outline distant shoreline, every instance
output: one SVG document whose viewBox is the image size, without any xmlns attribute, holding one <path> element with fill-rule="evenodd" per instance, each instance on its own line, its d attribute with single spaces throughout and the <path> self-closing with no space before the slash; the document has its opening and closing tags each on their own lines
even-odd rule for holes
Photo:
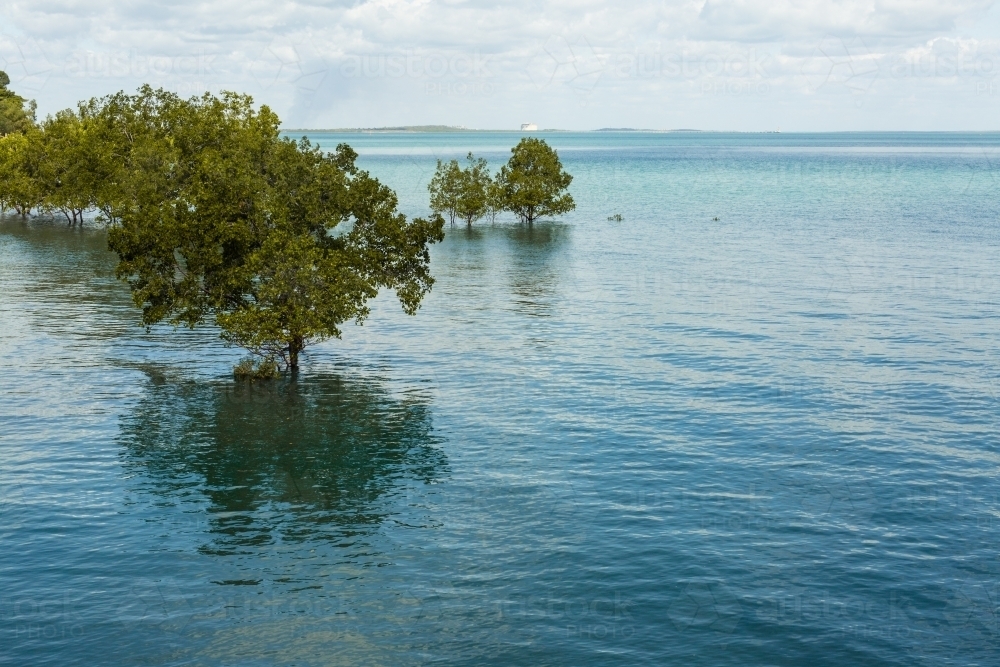
<svg viewBox="0 0 1000 667">
<path fill-rule="evenodd" d="M 483 132 L 502 132 L 521 133 L 521 130 L 516 130 L 468 128 L 460 126 L 430 125 L 422 125 L 420 126 L 402 126 L 367 128 L 300 128 L 282 129 L 281 132 L 316 132 L 339 133 L 460 133 Z M 533 130 L 530 132 L 565 132 L 565 130 L 551 129 L 546 128 L 541 130 Z"/>
<path fill-rule="evenodd" d="M 282 129 L 281 132 L 316 132 L 339 133 L 460 133 L 483 132 L 505 132 L 522 134 L 538 132 L 625 132 L 648 133 L 689 133 L 714 132 L 695 129 L 671 129 L 667 130 L 632 128 L 602 128 L 591 130 L 566 130 L 554 128 L 546 128 L 535 130 L 467 128 L 462 126 L 428 125 L 420 125 L 416 126 L 401 126 L 366 128 L 296 128 Z"/>
<path fill-rule="evenodd" d="M 733 130 L 669 129 L 665 130 L 630 128 L 601 128 L 589 130 L 569 130 L 553 128 L 525 131 L 517 129 L 493 129 L 430 125 L 432 126 L 409 126 L 365 128 L 281 128 L 280 132 L 287 133 L 391 134 L 417 133 L 480 133 L 484 132 L 517 134 L 564 133 L 625 133 L 648 134 L 801 134 L 897 134 L 997 134 L 1000 130 L 843 130 L 827 131 Z"/>
</svg>

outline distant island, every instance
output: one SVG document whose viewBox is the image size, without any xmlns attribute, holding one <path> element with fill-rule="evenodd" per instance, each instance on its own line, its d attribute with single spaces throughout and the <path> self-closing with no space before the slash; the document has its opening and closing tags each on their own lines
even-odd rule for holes
<svg viewBox="0 0 1000 667">
<path fill-rule="evenodd" d="M 281 129 L 285 133 L 309 132 L 348 133 L 452 133 L 475 132 L 565 132 L 570 131 L 555 128 L 531 129 L 492 129 L 488 130 L 446 125 L 409 125 L 407 126 L 393 126 L 362 128 L 297 128 Z M 638 132 L 653 133 L 676 132 L 703 132 L 703 130 L 693 129 L 678 129 L 664 130 L 620 127 L 616 128 L 607 127 L 594 130 L 583 130 L 594 132 Z"/>
<path fill-rule="evenodd" d="M 499 129 L 487 130 L 475 128 L 469 128 L 462 126 L 434 125 L 411 125 L 409 126 L 393 126 L 362 128 L 298 128 L 282 129 L 281 131 L 286 133 L 305 132 L 354 133 L 399 133 L 403 132 L 418 133 L 451 133 L 474 132 L 515 132 L 519 133 L 524 131 L 537 132 L 565 132 L 566 130 L 551 128 L 523 130 L 519 129 Z"/>
<path fill-rule="evenodd" d="M 654 129 L 629 128 L 625 127 L 609 128 L 601 128 L 592 131 L 599 132 L 637 132 L 654 133 L 677 132 L 704 132 L 704 130 L 683 128 L 666 130 Z"/>
<path fill-rule="evenodd" d="M 332 128 L 328 129 L 306 128 L 295 128 L 281 130 L 284 132 L 324 132 L 347 133 L 402 132 L 443 133 L 478 131 L 461 126 L 432 125 L 414 125 L 410 126 L 375 127 L 369 128 Z"/>
</svg>

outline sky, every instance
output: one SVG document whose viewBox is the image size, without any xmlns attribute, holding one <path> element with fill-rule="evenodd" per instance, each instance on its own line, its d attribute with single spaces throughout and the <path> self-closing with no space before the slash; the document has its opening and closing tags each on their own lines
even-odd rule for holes
<svg viewBox="0 0 1000 667">
<path fill-rule="evenodd" d="M 583 130 L 611 127 L 737 131 L 1000 130 L 1000 0 L 707 0 L 648 2 L 593 0 L 511 0 L 504 4 L 474 0 L 421 0 L 333 1 L 239 0 L 152 2 L 145 0 L 4 0 L 0 6 L 0 68 L 8 72 L 14 90 L 37 101 L 41 116 L 75 105 L 76 101 L 151 84 L 187 96 L 230 89 L 249 94 L 278 113 L 286 128 L 327 128 L 438 124 L 513 131 L 529 121 L 543 128 Z"/>
</svg>

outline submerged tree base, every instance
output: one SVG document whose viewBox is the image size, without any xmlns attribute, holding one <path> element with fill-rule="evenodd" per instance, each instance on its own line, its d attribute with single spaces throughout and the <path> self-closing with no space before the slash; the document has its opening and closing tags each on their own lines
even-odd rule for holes
<svg viewBox="0 0 1000 667">
<path fill-rule="evenodd" d="M 234 368 L 233 372 L 235 380 L 252 381 L 276 379 L 280 374 L 278 363 L 273 357 L 256 358 L 252 357 L 244 357 Z"/>
</svg>

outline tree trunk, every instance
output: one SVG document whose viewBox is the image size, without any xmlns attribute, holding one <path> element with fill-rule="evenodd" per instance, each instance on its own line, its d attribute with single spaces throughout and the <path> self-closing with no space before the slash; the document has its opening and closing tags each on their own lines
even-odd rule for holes
<svg viewBox="0 0 1000 667">
<path fill-rule="evenodd" d="M 299 354 L 304 347 L 304 339 L 300 336 L 293 336 L 292 340 L 290 341 L 288 350 L 289 354 L 289 369 L 291 373 L 296 374 L 299 368 L 298 359 Z"/>
</svg>

